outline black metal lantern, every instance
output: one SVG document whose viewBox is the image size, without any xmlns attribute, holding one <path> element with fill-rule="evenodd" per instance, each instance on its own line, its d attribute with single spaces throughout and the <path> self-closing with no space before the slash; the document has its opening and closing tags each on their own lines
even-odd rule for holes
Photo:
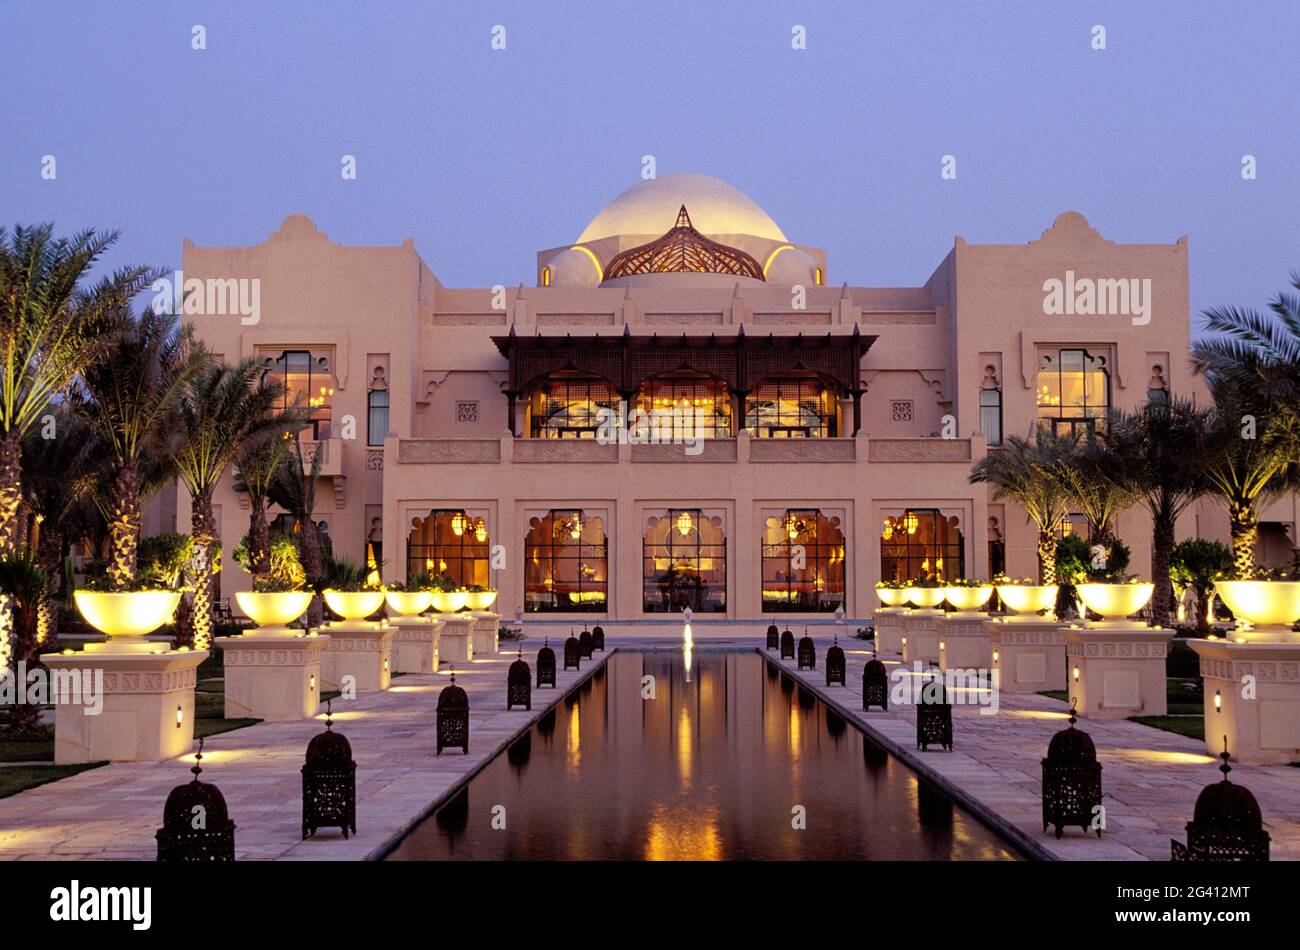
<svg viewBox="0 0 1300 950">
<path fill-rule="evenodd" d="M 775 650 L 779 648 L 779 634 L 777 626 L 774 623 L 768 626 L 766 633 L 766 649 L 769 651 Z"/>
<path fill-rule="evenodd" d="M 832 647 L 828 649 L 826 656 L 826 684 L 829 688 L 834 682 L 842 686 L 846 686 L 846 657 L 843 649 L 838 646 L 838 635 L 836 634 Z"/>
<path fill-rule="evenodd" d="M 1270 860 L 1270 835 L 1263 830 L 1261 810 L 1253 794 L 1243 786 L 1231 782 L 1228 778 L 1230 770 L 1226 735 L 1220 768 L 1224 778 L 1203 788 L 1195 804 L 1193 821 L 1186 823 L 1187 844 L 1171 839 L 1172 860 L 1195 862 L 1266 862 Z"/>
<path fill-rule="evenodd" d="M 939 745 L 951 753 L 953 745 L 951 708 L 942 682 L 937 675 L 921 686 L 921 700 L 917 707 L 917 746 L 925 752 L 930 744 Z"/>
<path fill-rule="evenodd" d="M 802 670 L 806 668 L 811 670 L 815 669 L 816 661 L 816 651 L 815 644 L 805 629 L 805 634 L 799 639 L 798 650 L 797 669 Z"/>
<path fill-rule="evenodd" d="M 590 632 L 584 629 L 580 635 L 579 640 L 579 645 L 581 658 L 592 659 L 594 647 L 592 635 Z"/>
<path fill-rule="evenodd" d="M 302 837 L 306 838 L 322 827 L 338 827 L 346 840 L 350 832 L 356 834 L 356 767 L 349 741 L 340 733 L 332 732 L 332 705 L 327 702 L 326 730 L 312 738 L 307 748 L 305 763 L 301 769 L 303 794 L 302 809 Z"/>
<path fill-rule="evenodd" d="M 522 647 L 520 647 L 518 657 L 509 667 L 507 679 L 507 711 L 511 710 L 514 705 L 522 705 L 526 710 L 531 711 L 531 671 L 528 664 L 522 658 Z"/>
<path fill-rule="evenodd" d="M 605 652 L 605 633 L 602 626 L 597 625 L 592 628 L 592 649 L 598 651 Z"/>
<path fill-rule="evenodd" d="M 787 629 L 781 633 L 780 642 L 780 659 L 794 659 L 795 655 L 794 639 L 791 631 Z"/>
<path fill-rule="evenodd" d="M 875 656 L 875 649 L 873 645 L 873 656 L 864 667 L 862 681 L 863 709 L 868 712 L 872 706 L 880 706 L 883 711 L 888 711 L 888 675 L 885 665 Z"/>
<path fill-rule="evenodd" d="M 580 665 L 581 651 L 580 641 L 575 637 L 571 631 L 570 637 L 566 639 L 564 646 L 564 652 L 563 667 L 565 671 L 572 669 L 579 669 Z"/>
<path fill-rule="evenodd" d="M 234 842 L 235 824 L 230 819 L 224 797 L 216 785 L 200 781 L 203 741 L 201 737 L 194 765 L 190 770 L 195 777 L 188 783 L 176 786 L 168 795 L 164 808 L 164 824 L 156 833 L 157 861 L 195 863 L 235 861 Z"/>
<path fill-rule="evenodd" d="M 1061 839 L 1064 826 L 1077 824 L 1087 833 L 1102 803 L 1101 764 L 1097 761 L 1094 743 L 1088 734 L 1076 728 L 1076 710 L 1072 701 L 1068 727 L 1056 733 L 1050 741 L 1046 758 L 1042 759 L 1042 815 L 1044 833 L 1050 824 L 1055 826 L 1055 837 Z M 1099 822 L 1095 831 L 1102 836 Z"/>
<path fill-rule="evenodd" d="M 437 750 L 439 756 L 446 747 L 461 747 L 464 753 L 468 755 L 469 711 L 468 695 L 464 689 L 456 685 L 453 667 L 450 685 L 441 690 L 437 701 L 436 718 Z"/>
<path fill-rule="evenodd" d="M 544 642 L 544 646 L 539 651 L 537 657 L 537 687 L 540 688 L 544 685 L 548 685 L 552 688 L 556 688 L 556 658 L 554 650 L 549 647 L 549 637 Z"/>
</svg>

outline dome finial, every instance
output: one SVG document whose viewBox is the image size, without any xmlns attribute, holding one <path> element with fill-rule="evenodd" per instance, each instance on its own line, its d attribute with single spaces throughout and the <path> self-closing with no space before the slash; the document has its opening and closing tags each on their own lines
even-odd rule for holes
<svg viewBox="0 0 1300 950">
<path fill-rule="evenodd" d="M 200 763 L 203 757 L 202 753 L 204 745 L 204 737 L 199 737 L 199 748 L 195 756 L 195 764 L 190 770 L 194 776 L 193 781 L 198 782 L 198 777 L 202 770 Z"/>
</svg>

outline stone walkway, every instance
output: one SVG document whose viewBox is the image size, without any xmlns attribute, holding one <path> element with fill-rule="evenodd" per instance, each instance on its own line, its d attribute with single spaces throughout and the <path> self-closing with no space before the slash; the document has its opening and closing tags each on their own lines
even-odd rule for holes
<svg viewBox="0 0 1300 950">
<path fill-rule="evenodd" d="M 236 860 L 357 860 L 377 857 L 391 841 L 422 819 L 449 790 L 477 770 L 609 658 L 600 652 L 579 671 L 557 671 L 557 689 L 533 690 L 533 710 L 505 712 L 506 670 L 517 654 L 507 651 L 456 670 L 456 681 L 470 694 L 470 755 L 452 749 L 436 756 L 435 707 L 438 691 L 449 682 L 448 673 L 396 676 L 389 691 L 363 694 L 351 702 L 334 701 L 334 728 L 349 737 L 357 765 L 357 834 L 345 841 L 336 829 L 323 829 L 305 841 L 301 839 L 301 769 L 308 741 L 322 730 L 324 719 L 254 725 L 205 740 L 202 778 L 220 786 L 235 824 Z M 173 786 L 189 780 L 193 755 L 160 763 L 107 765 L 0 800 L 0 860 L 87 859 L 154 860 L 165 798 Z M 535 656 L 541 642 L 523 644 L 535 678 Z"/>
<path fill-rule="evenodd" d="M 981 818 L 1021 844 L 1032 855 L 1072 860 L 1170 860 L 1170 837 L 1186 840 L 1185 828 L 1202 787 L 1222 777 L 1201 741 L 1125 720 L 1079 720 L 1078 726 L 1093 738 L 1101 764 L 1106 824 L 1101 839 L 1069 827 L 1059 842 L 1052 831 L 1043 834 L 1041 818 L 1041 762 L 1053 734 L 1067 726 L 1068 704 L 1036 694 L 1002 693 L 997 715 L 981 715 L 979 705 L 953 705 L 953 753 L 932 747 L 923 753 L 916 748 L 915 706 L 861 711 L 861 671 L 871 656 L 870 647 L 858 640 L 842 641 L 847 657 L 847 688 L 825 686 L 825 653 L 832 641 L 816 638 L 818 670 L 795 672 L 795 662 L 765 655 L 874 737 L 892 753 L 935 782 Z M 1300 767 L 1233 764 L 1230 779 L 1249 788 L 1259 802 L 1271 840 L 1271 860 L 1300 860 Z M 891 674 L 901 666 L 901 656 L 880 654 Z"/>
</svg>

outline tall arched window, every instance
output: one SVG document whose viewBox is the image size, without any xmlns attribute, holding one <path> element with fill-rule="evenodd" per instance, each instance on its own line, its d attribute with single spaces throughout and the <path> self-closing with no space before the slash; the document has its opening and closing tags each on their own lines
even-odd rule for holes
<svg viewBox="0 0 1300 950">
<path fill-rule="evenodd" d="M 574 374 L 554 376 L 541 385 L 530 397 L 529 406 L 530 429 L 532 438 L 597 438 L 602 408 L 616 414 L 619 399 L 612 386 L 605 380 L 595 377 Z"/>
<path fill-rule="evenodd" d="M 722 513 L 692 509 L 666 509 L 647 516 L 643 542 L 643 611 L 648 612 L 677 612 L 688 606 L 695 612 L 725 612 L 727 583 L 726 538 Z"/>
<path fill-rule="evenodd" d="M 531 518 L 524 544 L 525 586 L 524 605 L 526 612 L 604 612 L 607 608 L 607 543 L 604 517 L 580 509 L 552 510 L 543 516 Z"/>
<path fill-rule="evenodd" d="M 1050 426 L 1059 435 L 1082 434 L 1104 424 L 1110 405 L 1109 357 L 1080 348 L 1063 348 L 1041 354 L 1037 379 L 1037 405 L 1039 422 Z"/>
<path fill-rule="evenodd" d="M 881 580 L 950 580 L 964 577 L 964 542 L 957 518 L 943 515 L 938 509 L 908 509 L 900 515 L 886 517 L 881 537 Z"/>
<path fill-rule="evenodd" d="M 489 587 L 489 539 L 485 516 L 460 509 L 437 509 L 430 512 L 428 516 L 415 519 L 408 539 L 407 558 L 407 580 L 419 574 L 448 578 L 459 585 Z"/>
<path fill-rule="evenodd" d="M 330 435 L 332 412 L 332 399 L 335 389 L 335 381 L 329 366 L 330 361 L 327 355 L 313 353 L 307 350 L 285 350 L 277 357 L 267 356 L 264 361 L 269 377 L 283 384 L 282 408 L 296 407 L 309 410 L 310 417 L 307 427 L 311 429 L 311 439 L 328 439 Z"/>
<path fill-rule="evenodd" d="M 822 612 L 829 613 L 845 603 L 845 542 L 840 518 L 815 509 L 804 510 L 790 509 L 781 514 L 770 514 L 765 518 L 762 545 L 762 611 Z"/>
<path fill-rule="evenodd" d="M 384 389 L 375 389 L 368 392 L 368 412 L 367 445 L 372 446 L 382 446 L 389 429 L 389 392 Z"/>
</svg>

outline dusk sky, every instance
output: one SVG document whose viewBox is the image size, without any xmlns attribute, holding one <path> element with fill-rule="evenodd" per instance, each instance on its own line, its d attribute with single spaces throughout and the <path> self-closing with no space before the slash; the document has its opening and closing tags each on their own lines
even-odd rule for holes
<svg viewBox="0 0 1300 950">
<path fill-rule="evenodd" d="M 1023 242 L 1036 238 L 1063 209 L 1078 209 L 1107 239 L 1166 243 L 1190 235 L 1192 311 L 1223 303 L 1263 306 L 1300 264 L 1300 100 L 1294 65 L 1300 3 L 735 3 L 658 1 L 599 5 L 515 3 L 10 3 L 0 13 L 4 133 L 0 138 L 0 219 L 9 224 L 53 220 L 62 233 L 86 227 L 121 229 L 124 237 L 110 261 L 179 267 L 182 237 L 210 245 L 257 244 L 291 211 L 308 213 L 331 238 L 345 244 L 399 244 L 407 235 L 442 281 L 451 286 L 535 283 L 535 251 L 576 239 L 593 214 L 640 177 L 642 155 L 655 155 L 659 174 L 690 170 L 721 177 L 754 198 L 793 240 L 829 249 L 829 282 L 901 287 L 923 283 L 960 234 L 973 242 Z M 791 50 L 791 27 L 806 26 L 807 50 Z M 1242 180 L 1242 156 L 1256 156 L 1257 180 Z M 957 158 L 956 181 L 939 176 L 946 153 Z M 341 178 L 341 158 L 356 156 L 357 180 Z M 507 49 L 490 48 L 495 24 L 506 26 Z M 206 50 L 190 48 L 195 23 L 206 27 Z M 57 158 L 57 179 L 40 176 L 46 154 Z M 1092 49 L 1092 27 L 1105 26 L 1106 50 Z"/>
</svg>

